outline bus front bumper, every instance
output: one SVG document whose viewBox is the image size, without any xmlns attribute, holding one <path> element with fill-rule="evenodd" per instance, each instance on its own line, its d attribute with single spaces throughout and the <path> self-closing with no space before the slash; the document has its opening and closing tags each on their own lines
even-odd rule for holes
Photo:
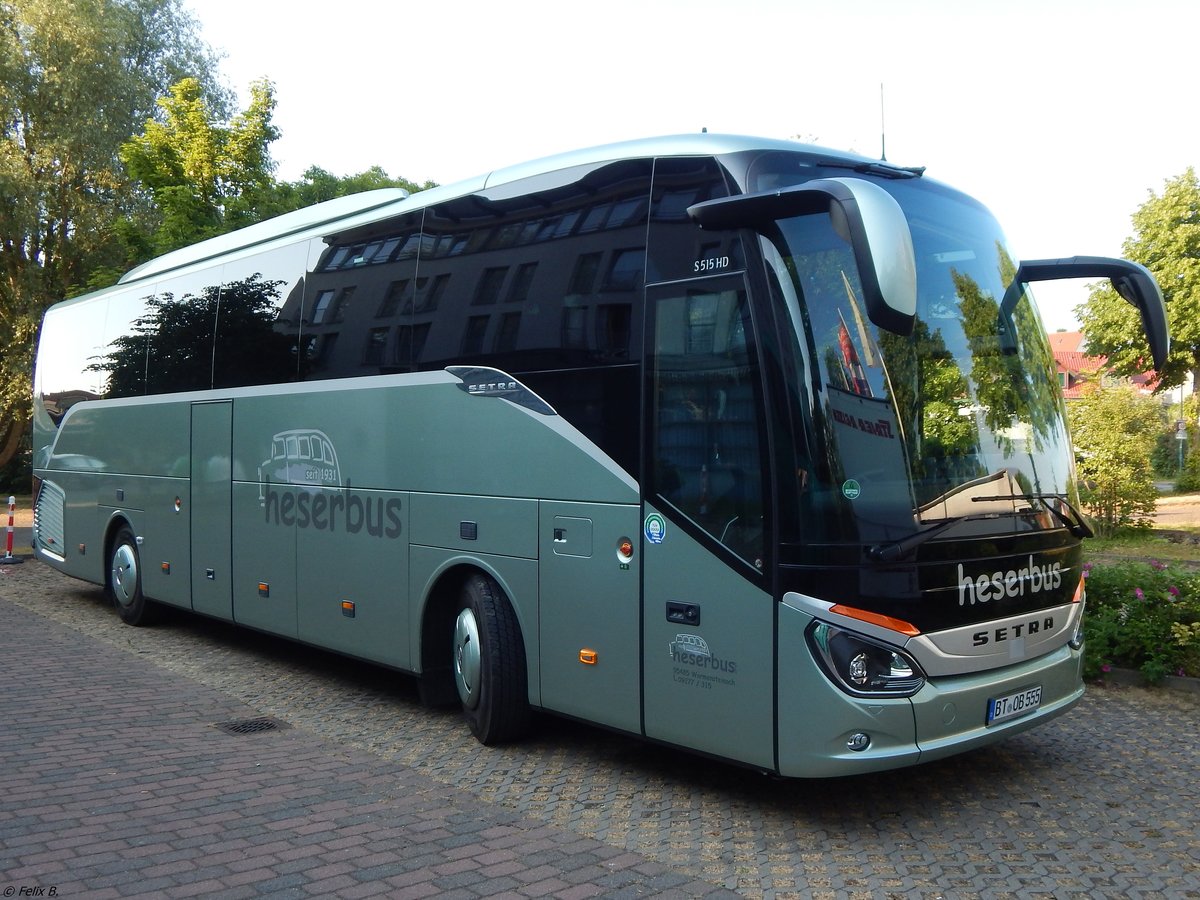
<svg viewBox="0 0 1200 900">
<path fill-rule="evenodd" d="M 781 607 L 778 704 L 778 772 L 785 777 L 833 777 L 882 771 L 934 760 L 987 745 L 1031 728 L 1067 712 L 1083 698 L 1082 651 L 1065 646 L 1033 659 L 980 673 L 932 678 L 911 698 L 862 698 L 849 696 L 832 683 L 817 664 L 805 642 L 804 631 L 813 619 L 802 611 Z M 1023 694 L 1036 687 L 1041 688 L 1038 705 L 989 726 L 988 721 L 990 701 Z"/>
</svg>

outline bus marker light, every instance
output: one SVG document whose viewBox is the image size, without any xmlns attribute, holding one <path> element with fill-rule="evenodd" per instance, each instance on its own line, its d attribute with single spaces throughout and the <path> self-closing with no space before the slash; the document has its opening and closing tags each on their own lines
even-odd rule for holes
<svg viewBox="0 0 1200 900">
<path fill-rule="evenodd" d="M 181 511 L 182 506 L 182 502 L 181 498 L 177 496 L 174 501 L 174 510 L 177 514 Z"/>
<path fill-rule="evenodd" d="M 838 604 L 830 608 L 830 612 L 838 614 L 880 626 L 892 631 L 911 636 L 920 635 L 920 630 L 913 625 L 903 620 L 888 616 Z"/>
<path fill-rule="evenodd" d="M 580 650 L 579 655 L 580 662 L 586 665 L 596 665 L 598 660 L 598 656 L 595 650 L 585 648 Z"/>
<path fill-rule="evenodd" d="M 623 537 L 619 540 L 617 550 L 618 554 L 618 558 L 621 563 L 627 564 L 632 560 L 634 553 L 634 549 L 633 542 L 628 537 Z"/>
<path fill-rule="evenodd" d="M 354 618 L 355 616 L 355 603 L 344 599 L 341 603 L 342 614 L 347 617 Z"/>
<path fill-rule="evenodd" d="M 171 565 L 169 561 L 165 561 L 161 563 L 161 569 L 164 575 L 171 575 Z"/>
<path fill-rule="evenodd" d="M 264 582 L 258 582 L 258 592 L 259 596 L 264 598 L 269 597 L 269 584 Z"/>
</svg>

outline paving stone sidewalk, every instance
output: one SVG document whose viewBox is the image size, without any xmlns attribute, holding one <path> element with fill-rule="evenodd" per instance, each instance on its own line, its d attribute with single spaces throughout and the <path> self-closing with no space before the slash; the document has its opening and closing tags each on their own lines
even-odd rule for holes
<svg viewBox="0 0 1200 900">
<path fill-rule="evenodd" d="M 261 720 L 261 713 L 211 688 L 163 670 L 0 598 L 0 659 L 4 660 L 0 710 L 0 890 L 3 896 L 114 897 L 260 896 L 445 897 L 737 896 L 731 892 L 638 854 L 494 806 L 415 771 L 294 727 L 232 735 L 215 726 Z"/>
</svg>

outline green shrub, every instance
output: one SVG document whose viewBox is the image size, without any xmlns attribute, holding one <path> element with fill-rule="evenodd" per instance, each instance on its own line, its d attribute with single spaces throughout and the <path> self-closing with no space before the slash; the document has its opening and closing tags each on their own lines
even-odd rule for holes
<svg viewBox="0 0 1200 900">
<path fill-rule="evenodd" d="M 1085 678 L 1096 679 L 1114 666 L 1139 670 L 1148 681 L 1155 684 L 1168 675 L 1200 676 L 1200 573 L 1154 561 L 1085 566 L 1087 605 L 1084 624 L 1086 644 L 1084 666 Z"/>
</svg>

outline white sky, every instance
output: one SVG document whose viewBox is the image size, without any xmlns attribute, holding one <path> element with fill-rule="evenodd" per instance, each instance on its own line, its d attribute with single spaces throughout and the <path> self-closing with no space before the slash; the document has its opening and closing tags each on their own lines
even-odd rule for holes
<svg viewBox="0 0 1200 900">
<path fill-rule="evenodd" d="M 1200 117 L 1194 104 L 1200 5 L 1188 0 L 611 0 L 589 4 L 560 0 L 352 0 L 339 4 L 298 0 L 189 0 L 207 41 L 225 55 L 221 72 L 243 99 L 252 79 L 267 76 L 276 86 L 281 137 L 273 146 L 279 177 L 293 181 L 311 164 L 345 176 L 378 164 L 394 176 L 447 183 L 532 158 L 618 140 L 702 130 L 808 140 L 877 157 L 880 151 L 880 84 L 885 85 L 887 158 L 896 164 L 928 166 L 927 175 L 973 194 L 996 213 L 1018 258 L 1121 254 L 1133 211 L 1167 180 L 1200 163 Z M 1072 307 L 1086 299 L 1086 287 L 1076 282 L 1038 288 L 1039 301 L 1048 329 L 1074 327 Z"/>
</svg>

